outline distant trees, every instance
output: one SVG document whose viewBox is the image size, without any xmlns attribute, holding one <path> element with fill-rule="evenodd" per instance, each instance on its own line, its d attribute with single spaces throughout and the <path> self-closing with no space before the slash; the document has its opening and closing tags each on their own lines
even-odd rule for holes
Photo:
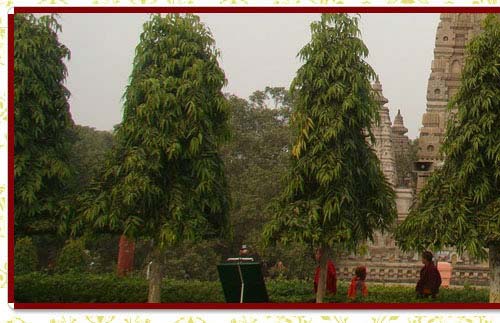
<svg viewBox="0 0 500 323">
<path fill-rule="evenodd" d="M 105 160 L 106 155 L 108 154 L 113 146 L 114 142 L 113 133 L 106 131 L 99 131 L 87 126 L 75 125 L 71 131 L 71 134 L 73 138 L 73 143 L 71 147 L 70 158 L 70 162 L 74 169 L 73 185 L 75 186 L 74 191 L 82 191 L 90 184 L 91 180 L 97 176 Z"/>
<path fill-rule="evenodd" d="M 365 131 L 371 134 L 370 126 L 378 114 L 378 107 L 373 97 L 370 82 L 376 75 L 364 59 L 369 52 L 359 37 L 358 18 L 342 14 L 322 14 L 321 20 L 311 24 L 312 40 L 298 53 L 304 61 L 291 85 L 291 93 L 296 99 L 292 116 L 292 128 L 296 137 L 291 152 L 292 158 L 290 170 L 284 181 L 286 186 L 277 200 L 272 220 L 265 226 L 264 237 L 268 242 L 284 242 L 299 241 L 322 248 L 324 252 L 320 261 L 321 271 L 316 302 L 322 302 L 325 291 L 327 258 L 331 249 L 336 247 L 345 250 L 354 250 L 360 242 L 372 238 L 374 231 L 387 229 L 396 217 L 394 193 L 381 171 L 378 159 L 366 141 Z"/>
<path fill-rule="evenodd" d="M 439 249 L 449 246 L 455 246 L 460 253 L 466 251 L 471 255 L 482 259 L 489 255 L 490 277 L 490 302 L 500 302 L 500 127 L 500 69 L 500 21 L 496 15 L 488 15 L 484 22 L 484 31 L 468 43 L 466 61 L 462 72 L 460 90 L 447 106 L 451 113 L 442 150 L 444 161 L 443 167 L 434 172 L 418 196 L 418 200 L 406 219 L 397 229 L 396 238 L 401 248 L 405 250 L 432 248 Z"/>
<path fill-rule="evenodd" d="M 262 226 L 269 218 L 270 214 L 266 208 L 273 197 L 277 196 L 281 188 L 280 179 L 287 168 L 291 137 L 287 121 L 289 117 L 289 107 L 283 107 L 279 109 L 255 108 L 246 100 L 233 96 L 229 96 L 228 100 L 231 111 L 231 123 L 232 140 L 223 147 L 223 155 L 230 192 L 233 202 L 231 206 L 231 222 L 234 234 L 233 238 L 232 249 L 237 250 L 242 243 L 250 244 L 257 249 Z"/>
<path fill-rule="evenodd" d="M 121 230 L 127 237 L 151 239 L 153 247 L 151 255 L 152 262 L 148 302 L 160 302 L 160 284 L 163 277 L 164 250 L 177 246 L 187 241 L 195 241 L 208 236 L 214 237 L 228 232 L 228 210 L 227 185 L 219 152 L 220 144 L 229 137 L 228 116 L 228 105 L 221 91 L 226 79 L 216 60 L 218 55 L 211 34 L 195 15 L 170 14 L 165 16 L 155 15 L 146 23 L 137 48 L 129 84 L 124 95 L 125 100 L 123 121 L 116 132 L 116 147 L 101 176 L 88 194 L 88 207 L 84 213 L 85 217 L 99 227 L 105 226 Z"/>
<path fill-rule="evenodd" d="M 417 160 L 418 146 L 418 139 L 413 140 L 409 140 L 408 150 L 404 152 L 395 152 L 395 169 L 398 181 L 398 185 L 404 186 L 406 184 L 406 179 L 408 178 L 412 181 L 414 180 L 413 169 L 414 162 L 418 161 Z"/>
<path fill-rule="evenodd" d="M 15 232 L 17 236 L 44 233 L 55 233 L 61 220 L 61 208 L 72 174 L 69 158 L 71 143 L 69 132 L 73 124 L 69 110 L 68 98 L 70 94 L 64 85 L 67 72 L 63 60 L 70 58 L 70 51 L 58 41 L 57 33 L 61 28 L 54 16 L 43 16 L 38 18 L 30 14 L 15 14 L 14 21 L 14 113 L 15 126 L 14 149 L 14 176 Z"/>
</svg>

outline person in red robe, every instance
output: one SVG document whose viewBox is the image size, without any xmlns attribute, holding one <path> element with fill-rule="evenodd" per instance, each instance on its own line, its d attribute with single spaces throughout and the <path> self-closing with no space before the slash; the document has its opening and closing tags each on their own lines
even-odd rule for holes
<svg viewBox="0 0 500 323">
<path fill-rule="evenodd" d="M 348 298 L 352 300 L 356 298 L 357 297 L 364 297 L 368 296 L 368 290 L 365 281 L 367 273 L 366 271 L 366 267 L 362 266 L 360 266 L 355 269 L 355 276 L 351 281 L 351 283 L 348 290 Z"/>
<path fill-rule="evenodd" d="M 336 270 L 334 264 L 329 258 L 327 261 L 327 271 L 326 294 L 336 294 L 337 288 L 337 283 Z M 318 286 L 320 275 L 321 270 L 320 265 L 318 265 L 315 272 L 314 283 L 314 292 L 317 293 Z M 322 253 L 321 249 L 317 249 L 315 255 L 316 261 L 319 263 Z"/>
<path fill-rule="evenodd" d="M 420 272 L 420 278 L 416 286 L 417 297 L 427 297 L 432 296 L 432 298 L 435 298 L 439 291 L 439 288 L 441 284 L 441 277 L 439 272 L 437 268 L 432 261 L 433 257 L 432 253 L 428 251 L 424 251 L 422 255 L 422 262 L 424 265 Z"/>
</svg>

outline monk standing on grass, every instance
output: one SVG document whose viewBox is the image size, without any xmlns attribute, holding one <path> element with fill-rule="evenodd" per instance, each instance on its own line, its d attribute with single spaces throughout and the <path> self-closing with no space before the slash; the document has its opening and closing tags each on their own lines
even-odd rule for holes
<svg viewBox="0 0 500 323">
<path fill-rule="evenodd" d="M 327 275 L 326 288 L 326 292 L 330 294 L 336 294 L 337 288 L 337 283 L 336 270 L 334 265 L 332 261 L 328 258 L 327 265 Z M 322 250 L 318 247 L 315 254 L 315 258 L 318 263 L 318 267 L 316 269 L 314 280 L 314 292 L 317 293 L 321 269 L 321 266 L 319 265 L 322 254 Z"/>
<path fill-rule="evenodd" d="M 420 278 L 418 282 L 416 287 L 417 297 L 427 297 L 432 296 L 432 298 L 435 298 L 439 291 L 439 288 L 441 284 L 441 277 L 439 272 L 437 268 L 432 261 L 433 257 L 432 253 L 428 251 L 424 251 L 422 255 L 422 262 L 424 265 L 420 272 Z"/>
<path fill-rule="evenodd" d="M 368 295 L 368 290 L 365 281 L 367 273 L 366 268 L 365 266 L 358 266 L 355 270 L 355 276 L 351 281 L 351 283 L 348 290 L 348 298 L 352 300 L 356 299 L 358 297 L 367 297 Z"/>
</svg>

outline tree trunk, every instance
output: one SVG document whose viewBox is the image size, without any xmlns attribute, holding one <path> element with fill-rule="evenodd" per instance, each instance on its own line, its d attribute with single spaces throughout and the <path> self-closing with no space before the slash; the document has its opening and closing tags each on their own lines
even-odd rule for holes
<svg viewBox="0 0 500 323">
<path fill-rule="evenodd" d="M 149 274 L 149 286 L 148 299 L 148 303 L 161 303 L 161 284 L 163 277 L 163 255 L 157 247 L 155 247 L 151 254 L 152 261 Z"/>
<path fill-rule="evenodd" d="M 323 247 L 322 248 L 322 254 L 320 258 L 320 276 L 319 278 L 317 291 L 316 298 L 316 303 L 323 303 L 323 300 L 326 292 L 327 274 L 327 268 L 328 252 L 327 248 Z"/>
<path fill-rule="evenodd" d="M 489 246 L 489 259 L 490 281 L 490 292 L 489 303 L 500 303 L 500 246 L 497 244 L 493 244 Z"/>
<path fill-rule="evenodd" d="M 119 252 L 118 257 L 117 272 L 118 276 L 125 276 L 133 270 L 134 259 L 135 247 L 135 243 L 133 239 L 128 239 L 126 236 L 122 235 L 119 242 Z"/>
</svg>

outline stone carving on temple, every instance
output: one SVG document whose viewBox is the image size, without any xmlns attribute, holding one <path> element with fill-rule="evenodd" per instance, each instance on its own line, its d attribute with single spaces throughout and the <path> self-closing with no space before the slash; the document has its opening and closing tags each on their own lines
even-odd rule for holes
<svg viewBox="0 0 500 323">
<path fill-rule="evenodd" d="M 442 157 L 439 151 L 444 138 L 448 118 L 447 105 L 449 100 L 457 91 L 460 85 L 460 75 L 464 61 L 464 52 L 467 42 L 481 31 L 481 22 L 487 14 L 455 13 L 449 13 L 440 15 L 440 21 L 436 33 L 434 54 L 427 89 L 427 107 L 422 119 L 422 127 L 420 133 L 419 142 L 418 159 L 414 166 L 414 170 L 417 174 L 416 193 L 420 192 L 430 174 L 442 164 Z"/>
</svg>

